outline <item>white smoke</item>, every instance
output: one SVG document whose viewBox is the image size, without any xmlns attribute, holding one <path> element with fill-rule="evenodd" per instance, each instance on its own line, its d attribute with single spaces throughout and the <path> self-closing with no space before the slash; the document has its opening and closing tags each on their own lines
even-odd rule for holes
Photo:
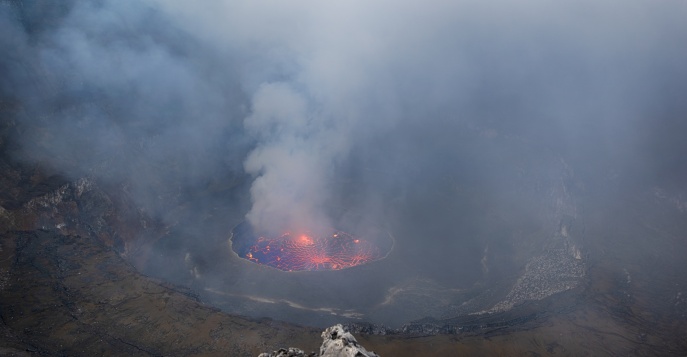
<svg viewBox="0 0 687 357">
<path fill-rule="evenodd" d="M 31 107 L 39 114 L 27 116 L 27 121 L 48 116 L 55 141 L 40 151 L 30 145 L 46 141 L 37 133 L 29 133 L 21 145 L 35 158 L 53 160 L 51 156 L 76 157 L 74 165 L 84 172 L 99 164 L 108 167 L 105 176 L 144 182 L 138 193 L 153 202 L 159 195 L 150 188 L 165 187 L 167 175 L 195 183 L 217 176 L 217 155 L 252 174 L 252 206 L 246 217 L 258 230 L 319 229 L 334 225 L 327 209 L 336 203 L 333 184 L 341 165 L 364 165 L 348 162 L 351 153 L 368 160 L 366 169 L 408 175 L 400 167 L 424 166 L 427 170 L 451 164 L 445 158 L 460 147 L 452 139 L 464 127 L 455 123 L 470 121 L 474 126 L 512 133 L 586 161 L 595 160 L 630 161 L 647 146 L 654 150 L 653 122 L 646 113 L 663 107 L 667 113 L 683 111 L 679 99 L 684 86 L 685 26 L 681 25 L 687 13 L 685 2 L 557 2 L 534 0 L 520 2 L 444 1 L 434 0 L 421 2 L 373 1 L 256 0 L 252 1 L 207 0 L 200 5 L 186 0 L 69 2 L 60 20 L 42 19 L 55 27 L 43 33 L 34 29 L 31 41 L 23 39 L 18 20 L 1 37 L 5 53 L 19 53 L 54 78 L 52 94 L 33 94 L 50 86 L 32 84 L 21 76 L 22 61 L 8 60 L 4 88 L 24 101 L 53 102 L 66 109 L 56 114 L 50 105 Z M 361 175 L 360 181 L 371 186 L 367 192 L 384 190 L 387 180 Z M 19 5 L 3 10 L 9 18 L 26 8 Z M 162 174 L 155 168 L 175 166 L 179 169 Z M 253 141 L 237 149 L 244 136 Z M 495 172 L 483 172 L 485 179 L 499 175 Z M 380 137 L 386 146 L 378 147 Z"/>
<path fill-rule="evenodd" d="M 251 192 L 253 206 L 246 216 L 255 228 L 272 232 L 287 230 L 303 230 L 318 231 L 334 227 L 326 211 L 332 206 L 331 183 L 338 164 L 346 158 L 355 140 L 351 135 L 361 129 L 361 125 L 369 125 L 368 129 L 380 128 L 388 118 L 380 108 L 394 108 L 388 101 L 390 91 L 378 87 L 387 86 L 382 82 L 374 83 L 375 71 L 387 60 L 383 40 L 374 28 L 375 9 L 363 3 L 324 3 L 312 1 L 297 1 L 286 4 L 272 1 L 259 1 L 241 4 L 215 1 L 211 11 L 192 9 L 181 3 L 172 5 L 170 10 L 185 21 L 198 26 L 197 30 L 207 36 L 223 43 L 229 50 L 249 55 L 259 69 L 250 65 L 243 82 L 246 90 L 252 93 L 250 112 L 244 122 L 246 130 L 258 143 L 244 162 L 245 171 L 254 177 Z M 208 19 L 199 24 L 198 18 Z"/>
<path fill-rule="evenodd" d="M 549 137 L 560 134 L 559 144 L 572 146 L 574 152 L 583 140 L 599 140 L 593 132 L 625 151 L 638 133 L 623 121 L 646 97 L 642 91 L 625 90 L 640 81 L 643 72 L 661 75 L 655 63 L 664 46 L 661 33 L 669 30 L 659 25 L 663 19 L 673 23 L 685 6 L 656 7 L 639 2 L 606 4 L 588 1 L 566 4 L 535 0 L 523 2 L 431 1 L 427 2 L 357 1 L 212 1 L 198 6 L 182 1 L 159 1 L 160 6 L 176 16 L 187 28 L 242 59 L 243 88 L 252 96 L 250 113 L 245 120 L 245 127 L 258 143 L 243 165 L 255 179 L 251 191 L 253 206 L 246 217 L 256 228 L 274 230 L 307 226 L 320 227 L 330 225 L 326 211 L 331 202 L 331 174 L 357 145 L 370 147 L 364 136 L 383 136 L 387 130 L 406 132 L 419 128 L 429 140 L 399 145 L 410 151 L 426 151 L 428 160 L 434 160 L 432 135 L 457 130 L 454 122 L 491 120 L 534 136 Z M 622 142 L 614 140 L 619 127 L 627 126 Z M 654 48 L 647 54 L 635 39 Z"/>
<path fill-rule="evenodd" d="M 310 110 L 304 97 L 285 83 L 272 83 L 262 85 L 253 97 L 252 113 L 245 121 L 245 125 L 249 132 L 259 139 L 260 145 L 251 152 L 245 162 L 245 170 L 256 177 L 251 189 L 253 205 L 246 218 L 257 228 L 275 233 L 286 229 L 295 231 L 310 230 L 323 230 L 331 226 L 324 214 L 328 198 L 327 173 L 325 169 L 340 153 L 332 136 L 334 128 L 326 128 L 327 120 Z"/>
</svg>

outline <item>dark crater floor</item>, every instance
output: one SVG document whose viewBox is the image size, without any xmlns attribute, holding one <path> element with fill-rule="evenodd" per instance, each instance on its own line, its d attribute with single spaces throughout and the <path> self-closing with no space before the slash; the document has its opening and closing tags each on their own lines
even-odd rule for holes
<svg viewBox="0 0 687 357">
<path fill-rule="evenodd" d="M 454 292 L 439 281 L 407 280 L 399 262 L 409 264 L 402 251 L 376 263 L 338 271 L 291 274 L 235 257 L 219 267 L 199 264 L 198 251 L 180 247 L 155 250 L 176 238 L 189 235 L 157 225 L 138 211 L 116 188 L 101 187 L 89 179 L 72 181 L 4 160 L 1 221 L 0 282 L 1 351 L 8 355 L 91 355 L 120 354 L 161 355 L 251 355 L 288 345 L 318 346 L 320 328 L 306 328 L 259 317 L 311 322 L 315 325 L 332 321 L 346 321 L 349 329 L 361 335 L 359 340 L 382 355 L 454 354 L 458 353 L 523 355 L 528 354 L 628 354 L 669 355 L 684 352 L 687 305 L 684 295 L 685 267 L 679 263 L 685 247 L 680 235 L 684 228 L 674 199 L 662 190 L 628 196 L 621 192 L 606 192 L 606 205 L 586 206 L 585 234 L 593 236 L 619 232 L 619 239 L 585 240 L 586 276 L 573 288 L 539 299 L 517 300 L 512 308 L 491 313 L 463 313 L 449 301 L 442 308 L 454 306 L 456 313 L 431 316 L 434 310 L 419 304 L 462 296 L 463 301 L 489 299 L 484 290 L 499 296 L 483 306 L 487 309 L 510 295 L 512 285 L 502 290 L 476 289 Z M 384 308 L 390 315 L 411 305 L 424 316 L 407 315 L 397 326 L 368 322 L 384 316 Z M 184 275 L 162 279 L 150 277 L 161 262 L 186 267 Z M 216 254 L 230 256 L 228 234 L 217 241 Z M 386 303 L 390 286 L 398 288 L 392 296 L 398 304 Z M 209 273 L 218 269 L 225 272 L 226 279 Z M 380 285 L 381 277 L 395 277 Z"/>
</svg>

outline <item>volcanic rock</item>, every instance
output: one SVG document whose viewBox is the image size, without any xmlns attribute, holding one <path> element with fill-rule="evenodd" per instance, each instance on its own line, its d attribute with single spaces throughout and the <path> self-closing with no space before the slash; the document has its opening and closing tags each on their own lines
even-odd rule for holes
<svg viewBox="0 0 687 357">
<path fill-rule="evenodd" d="M 305 354 L 303 350 L 296 348 L 290 348 L 286 349 L 282 348 L 278 350 L 271 353 L 261 353 L 258 357 L 302 357 L 317 356 L 314 352 L 309 354 Z"/>
<path fill-rule="evenodd" d="M 344 330 L 342 324 L 338 324 L 329 328 L 328 328 L 322 333 L 323 343 L 320 349 L 320 356 L 331 357 L 342 357 L 346 356 L 355 357 L 374 357 L 379 356 L 373 352 L 366 351 L 364 347 L 360 345 L 352 334 Z"/>
<path fill-rule="evenodd" d="M 321 335 L 324 340 L 320 348 L 319 354 L 312 353 L 307 354 L 302 350 L 295 348 L 281 349 L 268 353 L 262 353 L 258 357 L 303 357 L 310 356 L 333 357 L 380 357 L 376 353 L 366 350 L 363 346 L 359 345 L 354 336 L 349 332 L 344 330 L 342 324 L 338 324 L 324 330 Z"/>
</svg>

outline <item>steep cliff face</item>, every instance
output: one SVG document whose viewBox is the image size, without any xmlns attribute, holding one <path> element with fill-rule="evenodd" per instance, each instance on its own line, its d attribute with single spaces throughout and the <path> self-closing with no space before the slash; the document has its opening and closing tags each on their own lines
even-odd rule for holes
<svg viewBox="0 0 687 357">
<path fill-rule="evenodd" d="M 0 221 L 6 230 L 29 230 L 38 229 L 49 230 L 69 235 L 94 236 L 97 240 L 110 247 L 135 264 L 146 260 L 149 247 L 165 234 L 164 227 L 153 219 L 147 216 L 128 199 L 126 193 L 115 188 L 115 194 L 107 193 L 91 178 L 83 178 L 70 182 L 61 176 L 46 176 L 38 168 L 30 175 L 19 166 L 12 167 L 5 163 L 7 169 L 0 174 L 0 180 L 7 184 L 1 192 L 6 197 L 0 212 Z M 22 192 L 17 195 L 13 191 Z"/>
<path fill-rule="evenodd" d="M 542 209 L 545 218 L 544 229 L 546 240 L 540 242 L 542 249 L 527 260 L 524 270 L 506 296 L 492 307 L 484 312 L 492 313 L 506 311 L 527 301 L 538 301 L 558 293 L 573 289 L 583 283 L 586 272 L 585 260 L 581 248 L 581 243 L 583 239 L 581 227 L 584 223 L 578 222 L 577 199 L 572 193 L 571 182 L 574 182 L 574 172 L 561 158 L 557 169 L 550 179 L 548 186 L 544 188 Z"/>
</svg>

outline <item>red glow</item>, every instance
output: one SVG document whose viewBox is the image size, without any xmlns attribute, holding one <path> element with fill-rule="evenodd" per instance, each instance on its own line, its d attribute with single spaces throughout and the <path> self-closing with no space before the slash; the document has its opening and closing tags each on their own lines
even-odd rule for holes
<svg viewBox="0 0 687 357">
<path fill-rule="evenodd" d="M 306 245 L 310 245 L 314 244 L 313 239 L 310 237 L 304 234 L 299 237 L 297 243 L 299 244 Z"/>
<path fill-rule="evenodd" d="M 281 270 L 288 271 L 317 270 L 339 270 L 367 263 L 382 258 L 379 248 L 370 242 L 341 231 L 336 231 L 326 236 L 315 236 L 311 234 L 299 234 L 293 235 L 288 232 L 276 238 L 259 237 L 244 256 L 245 258 L 258 263 L 274 267 Z"/>
</svg>

